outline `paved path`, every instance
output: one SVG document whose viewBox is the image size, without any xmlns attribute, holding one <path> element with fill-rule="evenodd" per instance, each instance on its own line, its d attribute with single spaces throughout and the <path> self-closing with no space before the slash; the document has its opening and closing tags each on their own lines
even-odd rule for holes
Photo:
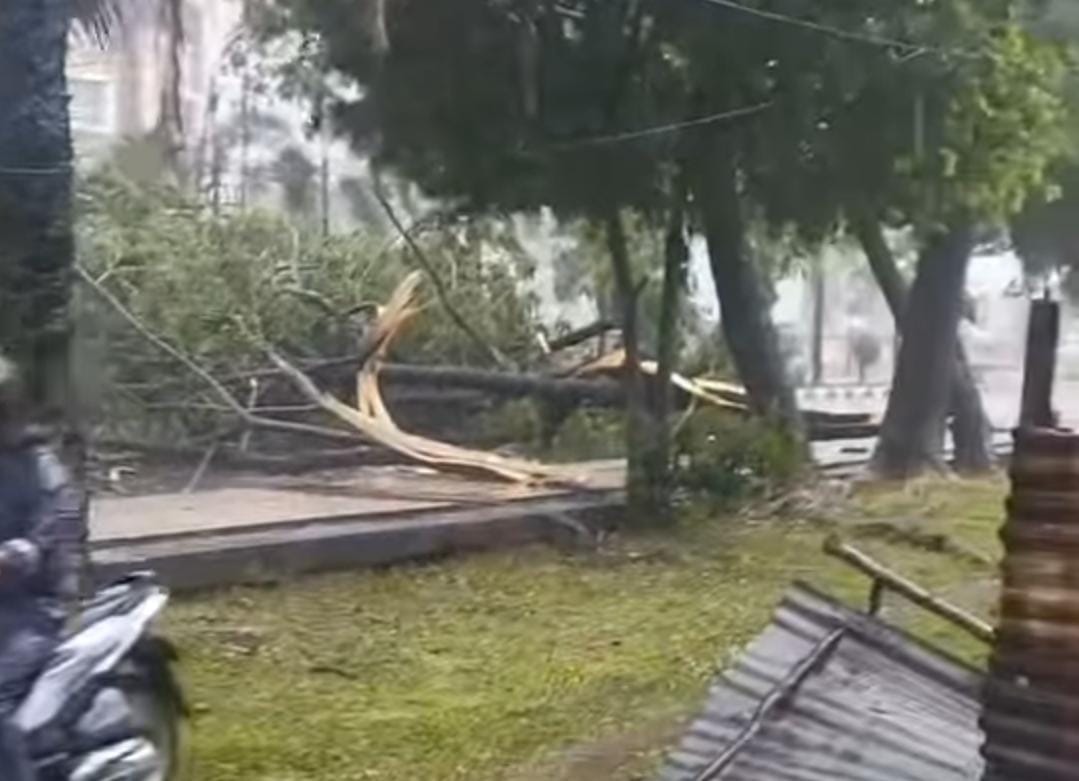
<svg viewBox="0 0 1079 781">
<path fill-rule="evenodd" d="M 91 539 L 100 545 L 125 541 L 258 530 L 281 525 L 331 521 L 382 520 L 453 508 L 490 505 L 573 494 L 570 489 L 524 486 L 441 475 L 430 470 L 404 467 L 367 467 L 308 475 L 303 478 L 271 477 L 248 478 L 231 487 L 186 494 L 161 494 L 136 497 L 103 496 L 94 500 L 91 511 Z M 606 491 L 619 488 L 625 471 L 618 461 L 579 464 L 584 486 L 589 490 Z"/>
</svg>

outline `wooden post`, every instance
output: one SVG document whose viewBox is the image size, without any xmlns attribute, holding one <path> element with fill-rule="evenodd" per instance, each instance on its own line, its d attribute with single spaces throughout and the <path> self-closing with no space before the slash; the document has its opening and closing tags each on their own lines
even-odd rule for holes
<svg viewBox="0 0 1079 781">
<path fill-rule="evenodd" d="M 1052 397 L 1060 330 L 1060 311 L 1058 303 L 1047 299 L 1033 302 L 1030 315 L 1024 371 L 1024 379 L 1019 427 L 1052 428 L 1056 426 L 1056 417 L 1052 409 Z"/>
<path fill-rule="evenodd" d="M 861 551 L 833 536 L 824 541 L 824 552 L 848 564 L 873 579 L 873 594 L 871 598 L 871 614 L 875 612 L 873 608 L 879 609 L 882 595 L 880 590 L 885 589 L 903 597 L 917 606 L 938 616 L 984 642 L 991 643 L 995 635 L 993 628 L 976 616 L 941 599 L 916 583 L 888 569 Z"/>
</svg>

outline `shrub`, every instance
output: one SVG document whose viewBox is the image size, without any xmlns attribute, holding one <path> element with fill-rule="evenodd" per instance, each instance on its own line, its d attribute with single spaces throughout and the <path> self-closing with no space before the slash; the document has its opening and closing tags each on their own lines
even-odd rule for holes
<svg viewBox="0 0 1079 781">
<path fill-rule="evenodd" d="M 552 461 L 571 462 L 625 457 L 625 435 L 624 412 L 619 409 L 593 409 L 584 407 L 576 410 L 560 425 L 549 452 L 544 456 Z"/>
<path fill-rule="evenodd" d="M 790 485 L 798 478 L 804 465 L 800 448 L 779 428 L 770 422 L 759 418 L 739 418 L 720 410 L 704 409 L 696 413 L 679 431 L 676 442 L 676 479 L 680 488 L 724 503 L 737 502 L 772 493 Z"/>
</svg>

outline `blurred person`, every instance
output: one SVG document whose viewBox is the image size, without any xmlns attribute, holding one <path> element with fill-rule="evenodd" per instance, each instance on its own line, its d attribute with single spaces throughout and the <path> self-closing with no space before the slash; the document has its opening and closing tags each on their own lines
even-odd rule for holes
<svg viewBox="0 0 1079 781">
<path fill-rule="evenodd" d="M 847 369 L 849 374 L 852 367 L 856 370 L 858 384 L 865 384 L 869 369 L 876 365 L 880 359 L 883 351 L 881 340 L 866 318 L 859 316 L 850 316 L 847 323 L 847 337 L 848 356 Z"/>
<path fill-rule="evenodd" d="M 24 420 L 22 395 L 16 366 L 0 355 L 0 778 L 4 781 L 33 781 L 34 776 L 20 732 L 11 722 L 11 716 L 54 650 L 62 631 L 67 608 L 77 600 L 86 538 L 86 526 L 81 497 L 72 485 L 62 464 L 41 433 L 36 431 Z"/>
</svg>

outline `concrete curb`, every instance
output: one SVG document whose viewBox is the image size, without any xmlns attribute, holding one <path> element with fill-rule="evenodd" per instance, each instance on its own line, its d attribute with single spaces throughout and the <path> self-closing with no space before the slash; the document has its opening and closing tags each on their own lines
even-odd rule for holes
<svg viewBox="0 0 1079 781">
<path fill-rule="evenodd" d="M 578 543 L 574 529 L 594 530 L 616 520 L 624 509 L 624 492 L 616 490 L 505 502 L 494 505 L 470 506 L 392 514 L 388 517 L 350 516 L 308 520 L 255 529 L 230 530 L 159 537 L 145 540 L 104 541 L 90 545 L 95 581 L 107 583 L 136 570 L 151 570 L 173 590 L 202 589 L 232 585 L 273 583 L 304 573 L 383 566 L 471 551 L 498 549 L 537 543 Z"/>
</svg>

